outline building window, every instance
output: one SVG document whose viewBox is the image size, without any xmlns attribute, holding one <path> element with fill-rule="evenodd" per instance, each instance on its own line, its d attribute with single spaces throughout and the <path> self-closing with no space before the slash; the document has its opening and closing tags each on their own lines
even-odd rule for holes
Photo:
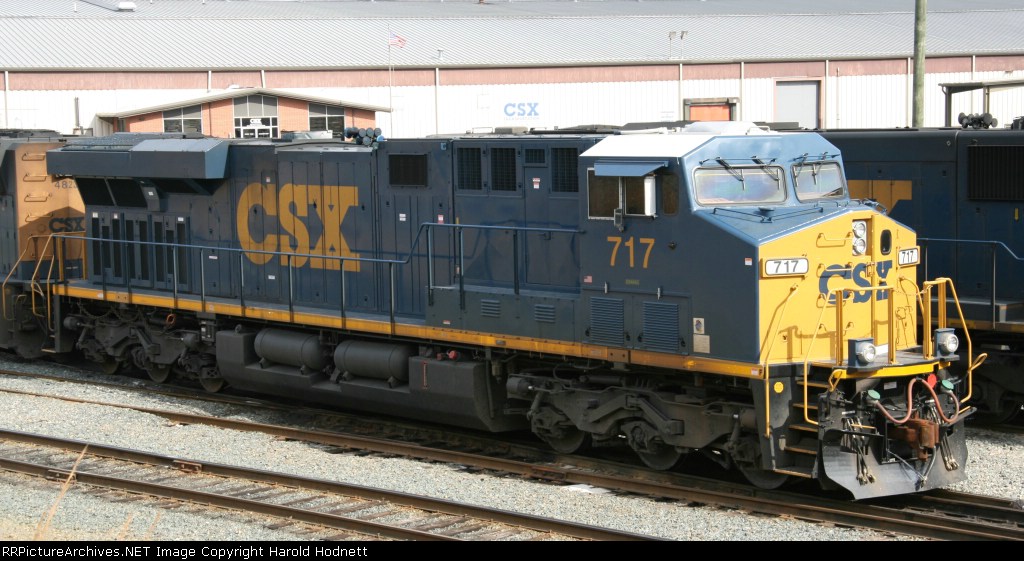
<svg viewBox="0 0 1024 561">
<path fill-rule="evenodd" d="M 310 103 L 308 107 L 309 109 L 309 131 L 331 131 L 334 138 L 344 138 L 345 118 L 345 107 Z"/>
<path fill-rule="evenodd" d="M 202 127 L 201 104 L 167 111 L 163 111 L 164 132 L 171 133 L 202 133 Z"/>
<path fill-rule="evenodd" d="M 278 102 L 276 97 L 259 95 L 253 95 L 234 98 L 234 138 L 279 138 L 278 113 Z"/>
</svg>

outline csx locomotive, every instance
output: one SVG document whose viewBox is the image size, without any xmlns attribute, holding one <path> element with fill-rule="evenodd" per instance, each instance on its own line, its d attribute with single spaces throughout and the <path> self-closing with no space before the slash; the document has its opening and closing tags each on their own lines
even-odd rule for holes
<svg viewBox="0 0 1024 561">
<path fill-rule="evenodd" d="M 968 129 L 968 121 L 962 116 L 963 128 L 848 130 L 822 131 L 823 136 L 842 150 L 851 196 L 874 199 L 889 209 L 891 216 L 917 230 L 922 253 L 922 275 L 936 275 L 951 278 L 960 292 L 966 324 L 971 330 L 975 345 L 989 356 L 975 378 L 973 404 L 979 408 L 978 419 L 990 422 L 1007 422 L 1019 413 L 1024 402 L 1024 267 L 1024 135 L 1018 118 L 1010 129 Z M 950 318 L 953 326 L 961 326 L 959 318 Z"/>
<path fill-rule="evenodd" d="M 376 148 L 338 141 L 231 140 L 173 135 L 124 134 L 73 141 L 48 153 L 47 168 L 54 184 L 73 178 L 84 202 L 85 232 L 32 237 L 41 249 L 16 261 L 5 287 L 5 317 L 34 319 L 45 353 L 79 352 L 109 369 L 138 368 L 159 382 L 174 376 L 195 380 L 211 391 L 235 387 L 359 410 L 494 431 L 530 430 L 560 453 L 594 446 L 627 446 L 652 468 L 669 469 L 685 454 L 702 453 L 766 488 L 805 478 L 862 498 L 926 490 L 962 481 L 967 457 L 963 420 L 970 415 L 971 373 L 951 375 L 952 362 L 976 363 L 967 334 L 954 335 L 944 308 L 930 304 L 956 295 L 948 279 L 917 283 L 920 250 L 913 230 L 848 195 L 840 152 L 816 133 L 782 135 L 745 123 L 698 123 L 681 130 L 626 134 L 464 135 L 379 141 Z M 929 327 L 918 340 L 920 306 Z M 28 322 L 4 319 L 10 331 Z"/>
</svg>

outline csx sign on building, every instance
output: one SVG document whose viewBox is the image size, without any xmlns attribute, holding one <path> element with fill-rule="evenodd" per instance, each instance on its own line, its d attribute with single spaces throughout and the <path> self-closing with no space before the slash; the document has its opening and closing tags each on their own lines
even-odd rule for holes
<svg viewBox="0 0 1024 561">
<path fill-rule="evenodd" d="M 353 186 L 326 186 L 313 188 L 303 185 L 286 184 L 281 186 L 252 183 L 243 190 L 238 200 L 236 222 L 239 242 L 248 259 L 256 265 L 266 264 L 276 257 L 281 265 L 308 266 L 315 269 L 340 270 L 343 262 L 345 271 L 359 272 L 359 261 L 337 259 L 347 257 L 356 258 L 360 256 L 351 252 L 341 230 L 348 209 L 358 204 L 358 189 Z M 328 256 L 334 259 L 311 257 L 307 254 Z"/>
</svg>

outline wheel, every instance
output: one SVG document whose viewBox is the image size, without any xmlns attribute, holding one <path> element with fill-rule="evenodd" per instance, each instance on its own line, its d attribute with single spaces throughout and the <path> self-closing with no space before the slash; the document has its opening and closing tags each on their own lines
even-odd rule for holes
<svg viewBox="0 0 1024 561">
<path fill-rule="evenodd" d="M 650 442 L 647 450 L 634 450 L 646 466 L 653 469 L 663 471 L 672 469 L 677 464 L 683 454 L 671 446 L 665 444 Z"/>
<path fill-rule="evenodd" d="M 121 366 L 120 362 L 117 359 L 109 358 L 102 362 L 97 364 L 99 371 L 107 375 L 111 375 L 116 374 L 120 370 Z"/>
<path fill-rule="evenodd" d="M 553 449 L 562 454 L 574 454 L 584 451 L 590 447 L 591 441 L 590 434 L 572 426 L 560 427 L 558 436 L 547 434 L 539 436 Z"/>
<path fill-rule="evenodd" d="M 765 470 L 748 463 L 736 462 L 736 466 L 746 479 L 756 487 L 768 490 L 776 489 L 788 482 L 789 476 L 785 474 L 767 470 Z"/>
<path fill-rule="evenodd" d="M 210 378 L 201 376 L 199 380 L 205 391 L 212 393 L 216 393 L 222 390 L 226 385 L 226 381 L 221 377 Z"/>
<path fill-rule="evenodd" d="M 165 383 L 172 377 L 172 365 L 164 365 L 150 364 L 146 369 L 147 374 L 151 380 L 157 383 Z"/>
</svg>

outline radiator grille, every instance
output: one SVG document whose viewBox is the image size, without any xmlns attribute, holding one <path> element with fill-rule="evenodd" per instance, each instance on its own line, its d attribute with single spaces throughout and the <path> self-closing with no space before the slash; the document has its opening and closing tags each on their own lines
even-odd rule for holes
<svg viewBox="0 0 1024 561">
<path fill-rule="evenodd" d="M 643 302 L 643 342 L 646 348 L 659 351 L 674 352 L 678 350 L 680 337 L 679 333 L 678 304 L 651 302 Z"/>
<path fill-rule="evenodd" d="M 484 317 L 499 318 L 501 315 L 501 304 L 499 300 L 483 299 L 480 303 L 480 314 Z"/>
<path fill-rule="evenodd" d="M 591 298 L 590 305 L 591 320 L 590 337 L 593 343 L 622 346 L 624 338 L 624 325 L 623 300 L 607 298 Z"/>
<path fill-rule="evenodd" d="M 534 306 L 534 317 L 535 321 L 545 323 L 555 323 L 555 309 L 554 305 L 538 304 Z"/>
</svg>

